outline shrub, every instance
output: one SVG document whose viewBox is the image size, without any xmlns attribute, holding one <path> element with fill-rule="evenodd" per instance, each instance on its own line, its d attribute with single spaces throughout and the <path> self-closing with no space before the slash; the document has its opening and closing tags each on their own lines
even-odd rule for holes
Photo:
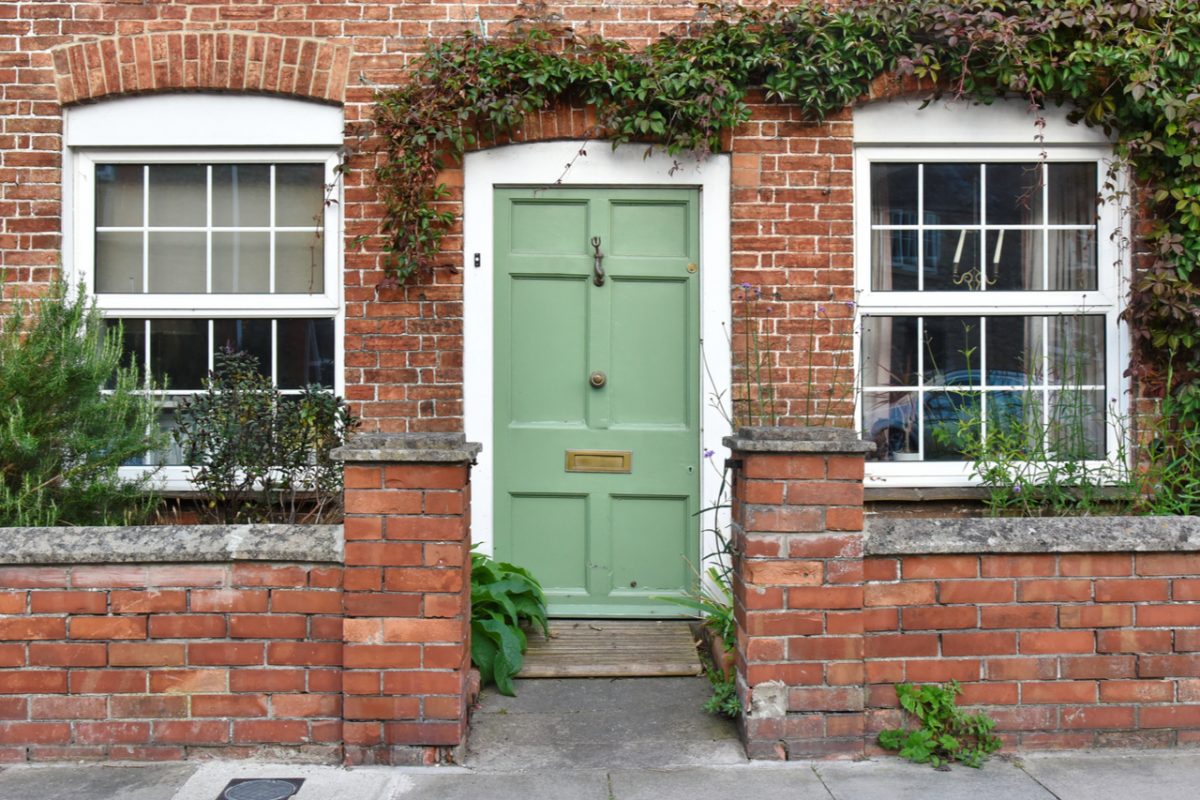
<svg viewBox="0 0 1200 800">
<path fill-rule="evenodd" d="M 321 522 L 337 517 L 341 513 L 342 467 L 330 457 L 330 451 L 343 443 L 346 434 L 356 423 L 342 400 L 316 385 L 307 387 L 298 395 L 283 395 L 259 369 L 257 359 L 248 353 L 223 350 L 214 355 L 214 369 L 205 380 L 203 391 L 181 402 L 177 411 L 175 437 L 181 448 L 185 464 L 195 469 L 193 482 L 203 499 L 202 515 L 209 521 L 224 523 L 267 522 Z"/>
<path fill-rule="evenodd" d="M 472 553 L 471 592 L 472 614 L 471 660 L 480 671 L 483 685 L 494 682 L 500 692 L 510 696 L 516 695 L 512 679 L 521 669 L 527 641 L 522 625 L 536 625 L 549 636 L 545 597 L 539 582 L 527 570 L 505 562 L 499 562 L 481 553 Z"/>
<path fill-rule="evenodd" d="M 43 299 L 14 301 L 0 323 L 0 526 L 116 524 L 144 523 L 159 502 L 151 490 L 151 475 L 132 480 L 120 478 L 117 468 L 161 446 L 165 438 L 159 433 L 157 404 L 135 368 L 121 366 L 121 335 L 105 337 L 104 321 L 82 292 L 69 292 L 64 284 L 56 284 Z"/>
</svg>

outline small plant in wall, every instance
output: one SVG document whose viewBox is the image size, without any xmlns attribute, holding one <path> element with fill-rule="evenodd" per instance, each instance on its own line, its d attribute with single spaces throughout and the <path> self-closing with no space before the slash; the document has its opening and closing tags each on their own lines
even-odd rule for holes
<svg viewBox="0 0 1200 800">
<path fill-rule="evenodd" d="M 966 714 L 956 706 L 956 697 L 962 692 L 958 682 L 952 681 L 943 685 L 927 685 L 897 684 L 896 691 L 901 707 L 919 723 L 919 727 L 909 730 L 903 728 L 884 730 L 878 736 L 878 743 L 886 749 L 897 751 L 900 756 L 916 763 L 927 763 L 936 768 L 942 768 L 955 761 L 972 768 L 979 768 L 1001 745 L 1001 740 L 993 733 L 995 722 L 985 714 Z"/>
<path fill-rule="evenodd" d="M 502 695 L 515 696 L 513 678 L 521 669 L 527 641 L 523 626 L 538 626 L 547 637 L 549 633 L 545 596 L 540 584 L 528 570 L 505 562 L 499 562 L 482 553 L 474 552 L 472 556 L 471 589 L 472 614 L 471 649 L 473 663 L 480 671 L 483 685 L 494 683 Z"/>
</svg>

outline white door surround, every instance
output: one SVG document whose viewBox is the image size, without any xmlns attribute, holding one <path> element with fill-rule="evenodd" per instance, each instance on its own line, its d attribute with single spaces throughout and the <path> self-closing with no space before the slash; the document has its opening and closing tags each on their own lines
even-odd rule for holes
<svg viewBox="0 0 1200 800">
<path fill-rule="evenodd" d="M 464 428 L 467 439 L 484 445 L 472 474 L 472 539 L 486 553 L 493 553 L 493 280 L 493 192 L 497 186 L 571 186 L 699 188 L 700 192 L 700 320 L 702 359 L 700 396 L 702 448 L 715 454 L 701 461 L 701 508 L 707 508 L 716 502 L 726 450 L 720 441 L 731 432 L 729 423 L 712 402 L 718 391 L 728 408 L 732 371 L 729 338 L 731 319 L 730 200 L 730 158 L 726 155 L 713 155 L 701 160 L 686 156 L 672 157 L 659 150 L 646 157 L 645 145 L 625 145 L 614 150 L 607 142 L 558 141 L 501 147 L 467 154 L 464 166 L 463 272 L 464 294 Z M 711 516 L 702 520 L 701 556 L 712 553 Z"/>
</svg>

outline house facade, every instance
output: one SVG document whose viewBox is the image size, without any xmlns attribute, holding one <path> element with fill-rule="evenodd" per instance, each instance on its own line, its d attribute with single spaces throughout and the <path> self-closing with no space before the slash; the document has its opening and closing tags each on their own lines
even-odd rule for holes
<svg viewBox="0 0 1200 800">
<path fill-rule="evenodd" d="M 1066 109 L 943 101 L 924 106 L 915 84 L 882 79 L 855 105 L 816 123 L 792 106 L 750 96 L 751 119 L 729 132 L 721 152 L 700 158 L 607 144 L 588 108 L 547 107 L 502 141 L 476 149 L 441 174 L 450 192 L 438 204 L 456 217 L 437 264 L 397 287 L 387 279 L 370 123 L 376 92 L 399 84 L 428 42 L 469 30 L 489 37 L 530 8 L 514 3 L 83 0 L 0 4 L 0 256 L 6 296 L 35 296 L 60 276 L 92 293 L 105 318 L 120 322 L 126 353 L 177 398 L 197 389 L 220 347 L 249 350 L 284 391 L 316 383 L 345 396 L 362 422 L 359 434 L 463 434 L 482 451 L 436 446 L 474 463 L 467 492 L 464 466 L 392 480 L 379 460 L 348 467 L 345 580 L 346 647 L 375 647 L 338 680 L 356 710 L 328 741 L 374 745 L 451 746 L 462 738 L 463 607 L 441 614 L 411 598 L 423 591 L 462 603 L 461 582 L 411 592 L 386 577 L 400 539 L 434 559 L 417 525 L 391 527 L 386 514 L 435 517 L 498 556 L 530 567 L 546 586 L 554 615 L 642 617 L 677 614 L 662 598 L 694 587 L 693 566 L 720 547 L 705 510 L 723 498 L 727 441 L 741 420 L 856 428 L 874 447 L 860 473 L 855 443 L 777 463 L 796 474 L 750 475 L 734 522 L 764 549 L 742 556 L 802 560 L 803 568 L 765 569 L 740 601 L 746 681 L 784 685 L 786 713 L 747 736 L 769 754 L 774 740 L 862 742 L 871 684 L 978 675 L 977 701 L 1017 706 L 1018 683 L 1088 680 L 1093 700 L 1065 694 L 1052 702 L 1103 702 L 1096 681 L 1135 679 L 1132 652 L 1165 652 L 1141 639 L 1080 650 L 1075 634 L 1018 649 L 1018 630 L 1051 626 L 1038 616 L 980 617 L 922 628 L 907 605 L 936 606 L 934 580 L 963 581 L 961 602 L 1019 605 L 1015 580 L 1039 578 L 1040 607 L 1100 599 L 1058 556 L 980 562 L 927 550 L 862 554 L 863 501 L 956 497 L 973 482 L 951 434 L 958 423 L 1017 418 L 1048 428 L 1069 420 L 1075 456 L 1098 464 L 1123 452 L 1120 422 L 1130 410 L 1129 339 L 1119 319 L 1137 252 L 1137 221 L 1108 185 L 1112 143 L 1101 131 L 1068 122 Z M 638 46 L 704 19 L 691 1 L 574 2 L 538 10 L 577 30 Z M 455 651 L 431 671 L 458 669 L 445 683 L 379 690 L 380 650 L 412 642 Z M 1132 715 L 1090 726 L 1086 742 L 1054 705 L 1054 719 L 1016 707 L 1008 725 L 1049 746 L 1095 744 L 1094 728 L 1137 728 Z M 801 684 L 814 685 L 829 725 L 805 734 L 782 730 L 810 695 L 786 695 Z M 1069 676 L 1044 662 L 1068 652 L 1111 661 L 1109 673 Z M 1173 680 L 1169 705 L 1194 691 L 1194 661 L 1157 665 Z M 972 629 L 958 652 L 943 650 L 936 633 L 900 640 L 902 630 Z M 1134 555 L 1099 562 L 1088 578 L 1134 576 Z M 171 488 L 186 489 L 187 472 L 167 452 L 153 456 Z M 437 717 L 429 697 L 449 705 L 454 731 L 403 726 Z M 831 648 L 796 659 L 787 638 L 804 634 Z M 832 537 L 788 549 L 782 536 L 817 530 Z M 815 630 L 781 619 L 796 610 L 820 617 Z M 1085 621 L 1094 628 L 1132 623 L 1130 615 Z M 763 450 L 751 440 L 732 439 L 741 456 Z M 886 665 L 864 673 L 864 648 Z M 1003 660 L 993 676 L 980 664 L 984 654 Z"/>
</svg>

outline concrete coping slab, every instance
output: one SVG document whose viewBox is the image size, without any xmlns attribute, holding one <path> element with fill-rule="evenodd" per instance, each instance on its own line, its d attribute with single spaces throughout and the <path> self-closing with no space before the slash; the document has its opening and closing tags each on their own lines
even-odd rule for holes
<svg viewBox="0 0 1200 800">
<path fill-rule="evenodd" d="M 806 454 L 865 454 L 876 450 L 876 443 L 863 440 L 857 432 L 851 429 L 834 427 L 743 426 L 732 436 L 723 438 L 723 444 L 736 452 L 759 453 Z"/>
<path fill-rule="evenodd" d="M 51 564 L 266 561 L 321 563 L 343 563 L 343 536 L 340 525 L 258 524 L 254 525 L 194 525 L 0 528 L 0 564 Z"/>
<path fill-rule="evenodd" d="M 348 462 L 386 463 L 391 462 L 424 463 L 473 463 L 482 448 L 481 444 L 466 441 L 465 435 L 457 433 L 407 433 L 403 434 L 359 434 L 354 436 L 343 446 L 330 452 L 333 458 Z"/>
<path fill-rule="evenodd" d="M 902 519 L 868 517 L 865 529 L 865 552 L 870 555 L 1030 553 L 1131 552 L 1187 552 L 1200 550 L 1200 517 L 1098 516 L 1086 517 L 1002 518 Z"/>
</svg>

